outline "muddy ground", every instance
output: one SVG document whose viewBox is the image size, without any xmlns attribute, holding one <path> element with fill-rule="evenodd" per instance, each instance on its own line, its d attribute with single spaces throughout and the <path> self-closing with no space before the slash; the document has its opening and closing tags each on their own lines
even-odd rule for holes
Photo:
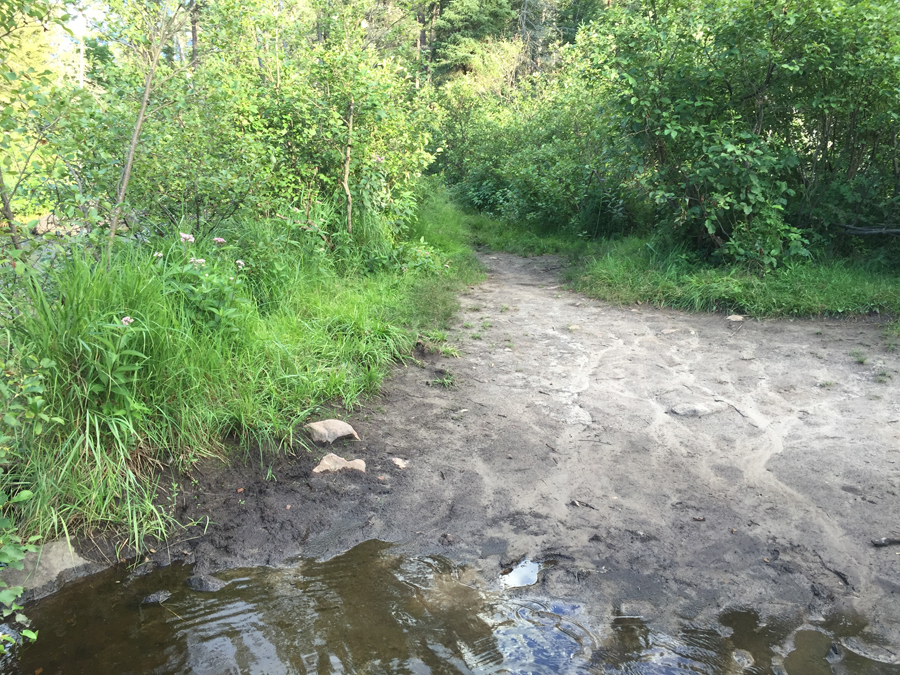
<svg viewBox="0 0 900 675">
<path fill-rule="evenodd" d="M 297 446 L 294 454 L 230 469 L 210 462 L 198 467 L 177 498 L 182 520 L 211 519 L 206 533 L 188 541 L 174 541 L 157 558 L 186 557 L 203 572 L 253 564 L 277 564 L 294 555 L 328 557 L 371 537 L 392 541 L 411 554 L 439 553 L 476 568 L 489 585 L 504 566 L 522 556 L 556 562 L 543 573 L 540 592 L 582 601 L 601 613 L 638 614 L 665 629 L 683 621 L 712 622 L 725 608 L 753 608 L 763 615 L 821 621 L 834 611 L 862 614 L 872 634 L 884 637 L 888 660 L 900 645 L 900 546 L 874 548 L 870 540 L 898 534 L 900 523 L 900 360 L 875 322 L 727 320 L 724 315 L 699 315 L 642 306 L 616 308 L 563 289 L 558 259 L 484 254 L 488 280 L 466 292 L 452 341 L 462 349 L 460 359 L 419 352 L 418 362 L 399 367 L 380 397 L 348 417 L 363 441 L 335 443 L 335 453 L 365 460 L 369 470 L 316 477 L 310 472 L 326 449 L 310 453 Z M 409 460 L 406 469 L 397 468 L 392 458 Z"/>
</svg>

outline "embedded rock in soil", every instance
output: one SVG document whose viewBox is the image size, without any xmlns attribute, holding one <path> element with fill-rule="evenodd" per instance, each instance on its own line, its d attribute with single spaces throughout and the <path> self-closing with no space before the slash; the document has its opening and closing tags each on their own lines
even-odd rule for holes
<svg viewBox="0 0 900 675">
<path fill-rule="evenodd" d="M 171 592 L 163 590 L 156 592 L 145 597 L 141 602 L 141 604 L 159 604 L 164 602 L 172 596 Z"/>
<path fill-rule="evenodd" d="M 723 410 L 723 407 L 710 408 L 701 404 L 690 404 L 685 403 L 679 404 L 672 407 L 669 412 L 675 415 L 683 417 L 703 417 Z"/>
<path fill-rule="evenodd" d="M 185 585 L 192 590 L 199 592 L 216 592 L 228 585 L 228 582 L 224 581 L 212 576 L 206 575 L 195 575 L 185 579 Z"/>
<path fill-rule="evenodd" d="M 312 471 L 315 474 L 337 472 L 346 469 L 356 470 L 365 473 L 366 471 L 366 465 L 364 460 L 358 459 L 349 461 L 333 453 L 328 453 Z"/>
<path fill-rule="evenodd" d="M 153 561 L 146 562 L 136 567 L 126 578 L 126 584 L 138 578 L 145 576 L 150 573 L 158 567 L 157 563 Z"/>
<path fill-rule="evenodd" d="M 310 436 L 314 443 L 326 443 L 331 444 L 336 440 L 349 437 L 359 441 L 360 439 L 353 427 L 345 422 L 334 419 L 323 420 L 305 425 L 305 429 L 309 431 Z"/>
</svg>

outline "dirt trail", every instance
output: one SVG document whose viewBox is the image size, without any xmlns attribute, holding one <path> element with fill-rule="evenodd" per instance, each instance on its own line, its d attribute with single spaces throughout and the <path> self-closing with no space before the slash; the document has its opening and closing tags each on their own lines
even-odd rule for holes
<svg viewBox="0 0 900 675">
<path fill-rule="evenodd" d="M 726 607 L 751 607 L 764 616 L 800 614 L 814 621 L 836 610 L 861 612 L 875 632 L 900 646 L 900 547 L 873 548 L 871 539 L 898 534 L 900 523 L 900 355 L 887 349 L 877 324 L 824 321 L 729 321 L 720 315 L 697 315 L 645 307 L 613 308 L 561 288 L 558 260 L 494 254 L 482 257 L 490 272 L 486 281 L 465 294 L 454 340 L 464 352 L 460 359 L 420 355 L 420 363 L 400 368 L 379 399 L 351 419 L 364 441 L 336 445 L 335 453 L 366 459 L 370 471 L 317 478 L 309 473 L 317 457 L 286 458 L 273 468 L 279 482 L 263 481 L 266 470 L 234 468 L 199 480 L 197 491 L 185 493 L 184 518 L 211 514 L 216 524 L 205 537 L 188 545 L 202 572 L 234 564 L 274 563 L 291 554 L 328 556 L 371 537 L 396 542 L 413 554 L 437 552 L 477 567 L 488 581 L 518 556 L 557 561 L 543 576 L 541 592 L 583 601 L 599 612 L 637 614 L 665 626 L 684 620 L 711 621 Z M 390 459 L 408 459 L 408 467 L 400 470 Z"/>
</svg>

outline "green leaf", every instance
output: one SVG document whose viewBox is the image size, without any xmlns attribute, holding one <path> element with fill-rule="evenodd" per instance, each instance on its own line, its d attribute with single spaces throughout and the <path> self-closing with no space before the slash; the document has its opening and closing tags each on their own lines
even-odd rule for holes
<svg viewBox="0 0 900 675">
<path fill-rule="evenodd" d="M 18 493 L 11 499 L 11 503 L 19 503 L 31 499 L 34 495 L 33 491 L 27 490 L 23 490 Z"/>
</svg>

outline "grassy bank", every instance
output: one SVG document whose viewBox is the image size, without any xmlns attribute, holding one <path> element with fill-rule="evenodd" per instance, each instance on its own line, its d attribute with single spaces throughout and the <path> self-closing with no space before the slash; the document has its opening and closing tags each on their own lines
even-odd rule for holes
<svg viewBox="0 0 900 675">
<path fill-rule="evenodd" d="M 5 282 L 1 309 L 9 320 L 0 340 L 4 364 L 4 406 L 18 406 L 17 419 L 9 418 L 9 463 L 1 486 L 7 494 L 34 493 L 14 509 L 20 533 L 47 538 L 109 528 L 128 533 L 130 544 L 139 546 L 147 535 L 161 537 L 172 526 L 167 505 L 159 503 L 155 479 L 166 466 L 182 471 L 204 455 L 225 455 L 225 446 L 279 447 L 320 404 L 336 402 L 351 409 L 361 398 L 376 391 L 393 363 L 409 354 L 420 332 L 445 325 L 456 309 L 456 287 L 479 278 L 478 266 L 464 240 L 464 218 L 439 198 L 424 205 L 412 236 L 392 247 L 360 244 L 283 220 L 245 220 L 216 231 L 217 239 L 178 235 L 118 247 L 107 267 L 82 248 L 72 247 L 53 268 Z"/>
<path fill-rule="evenodd" d="M 790 262 L 762 274 L 738 265 L 713 266 L 681 251 L 663 251 L 646 238 L 632 237 L 609 240 L 588 240 L 555 232 L 540 231 L 481 218 L 473 221 L 473 234 L 476 242 L 491 248 L 527 255 L 562 254 L 573 260 L 567 276 L 574 288 L 596 298 L 619 304 L 639 302 L 696 311 L 724 311 L 760 317 L 796 316 L 832 316 L 843 317 L 876 313 L 895 319 L 900 315 L 900 269 L 882 261 L 827 258 Z"/>
</svg>

